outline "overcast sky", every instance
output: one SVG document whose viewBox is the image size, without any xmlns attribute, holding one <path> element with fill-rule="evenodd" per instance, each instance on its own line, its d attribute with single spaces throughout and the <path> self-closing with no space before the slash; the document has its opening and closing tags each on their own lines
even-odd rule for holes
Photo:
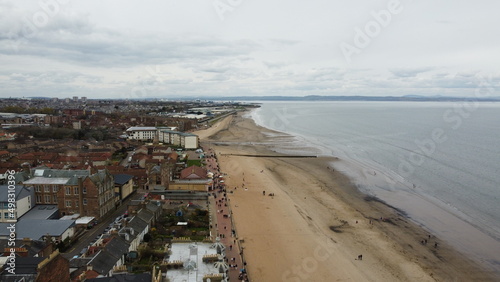
<svg viewBox="0 0 500 282">
<path fill-rule="evenodd" d="M 37 96 L 58 97 L 85 96 L 89 98 L 120 98 L 287 95 L 292 96 L 317 95 L 347 95 L 388 96 L 417 95 L 474 96 L 483 88 L 483 95 L 500 96 L 500 1 L 444 0 L 440 1 L 422 0 L 355 0 L 351 1 L 317 0 L 222 0 L 104 1 L 84 0 L 0 1 L 0 97 L 23 97 Z"/>
</svg>

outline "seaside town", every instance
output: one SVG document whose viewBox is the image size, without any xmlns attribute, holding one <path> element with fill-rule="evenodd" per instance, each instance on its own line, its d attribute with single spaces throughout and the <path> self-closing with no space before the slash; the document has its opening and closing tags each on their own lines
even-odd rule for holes
<svg viewBox="0 0 500 282">
<path fill-rule="evenodd" d="M 254 1 L 232 0 L 194 1 L 131 1 L 3 0 L 0 9 L 0 282 L 326 282 L 337 281 L 428 282 L 461 281 L 500 282 L 500 38 L 498 34 L 500 1 L 372 1 Z"/>
<path fill-rule="evenodd" d="M 218 121 L 255 105 L 226 102 L 200 101 L 160 101 L 90 100 L 83 96 L 64 99 L 2 99 L 0 111 L 0 228 L 1 264 L 0 281 L 248 281 L 247 264 L 233 219 L 225 182 L 225 172 L 220 170 L 216 152 L 211 149 L 209 144 L 202 144 L 194 131 L 208 128 Z"/>
</svg>

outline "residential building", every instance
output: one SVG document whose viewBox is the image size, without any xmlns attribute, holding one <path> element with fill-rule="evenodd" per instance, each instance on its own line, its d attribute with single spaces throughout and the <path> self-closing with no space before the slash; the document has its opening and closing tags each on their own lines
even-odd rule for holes
<svg viewBox="0 0 500 282">
<path fill-rule="evenodd" d="M 6 222 L 15 220 L 22 216 L 26 213 L 34 206 L 35 200 L 34 187 L 25 187 L 21 185 L 16 185 L 14 190 L 10 192 L 7 185 L 2 185 L 0 188 L 0 222 Z M 8 201 L 10 193 L 13 193 L 15 198 L 15 208 L 11 208 L 9 212 L 9 201 Z"/>
<path fill-rule="evenodd" d="M 124 174 L 114 174 L 114 186 L 115 196 L 116 194 L 119 202 L 121 202 L 122 201 L 130 195 L 132 194 L 134 185 L 133 182 L 133 177 L 132 175 Z"/>
<path fill-rule="evenodd" d="M 11 156 L 10 152 L 8 151 L 3 150 L 1 151 L 0 152 L 0 161 L 4 162 L 8 160 Z"/>
<path fill-rule="evenodd" d="M 129 244 L 118 236 L 111 238 L 101 250 L 89 261 L 88 265 L 91 266 L 93 270 L 104 276 L 112 276 L 114 268 L 119 267 L 125 264 L 125 258 L 129 248 Z"/>
<path fill-rule="evenodd" d="M 159 132 L 159 141 L 164 143 L 182 147 L 186 149 L 197 149 L 199 146 L 199 140 L 197 135 L 191 133 L 183 132 L 161 129 Z"/>
<path fill-rule="evenodd" d="M 60 255 L 59 251 L 55 251 L 47 257 L 20 257 L 16 258 L 16 265 L 15 274 L 8 272 L 6 266 L 3 267 L 4 269 L 0 276 L 0 281 L 10 282 L 19 281 L 53 282 L 54 281 L 70 281 L 69 268 L 69 264 L 68 260 Z"/>
<path fill-rule="evenodd" d="M 77 212 L 81 216 L 90 216 L 98 219 L 114 209 L 115 205 L 114 186 L 114 178 L 106 169 L 95 172 L 91 170 L 61 170 L 42 168 L 35 168 L 32 173 L 32 178 L 22 183 L 26 185 L 35 187 L 35 200 L 37 204 L 57 204 L 57 205 L 62 216 L 76 214 Z"/>
<path fill-rule="evenodd" d="M 199 140 L 197 135 L 191 133 L 181 132 L 180 134 L 179 132 L 180 138 L 180 145 L 182 148 L 189 149 L 197 149 L 199 146 Z"/>
<path fill-rule="evenodd" d="M 157 133 L 157 128 L 155 127 L 131 127 L 126 130 L 126 134 L 127 134 L 129 139 L 139 140 L 144 141 L 152 141 L 156 135 Z"/>
<path fill-rule="evenodd" d="M 151 142 L 156 139 L 160 142 L 177 146 L 187 149 L 195 149 L 199 147 L 199 143 L 198 136 L 194 134 L 185 132 L 175 131 L 168 127 L 131 127 L 126 130 L 127 138 L 131 139 Z"/>
<path fill-rule="evenodd" d="M 20 257 L 46 257 L 50 255 L 54 250 L 54 246 L 52 242 L 48 240 L 40 241 L 42 240 L 32 240 L 29 238 L 25 238 L 23 239 L 19 239 L 15 240 L 16 255 Z M 12 242 L 7 239 L 2 239 L 0 242 L 0 250 L 3 250 L 3 257 L 9 256 L 10 252 L 10 248 L 12 244 L 10 246 L 8 242 Z"/>
</svg>

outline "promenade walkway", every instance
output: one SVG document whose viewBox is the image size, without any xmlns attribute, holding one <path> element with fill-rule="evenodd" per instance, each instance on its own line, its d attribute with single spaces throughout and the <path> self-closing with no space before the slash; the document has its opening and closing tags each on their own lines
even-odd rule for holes
<svg viewBox="0 0 500 282">
<path fill-rule="evenodd" d="M 212 235 L 215 237 L 219 237 L 225 248 L 225 256 L 226 262 L 229 266 L 228 273 L 229 281 L 249 281 L 246 271 L 247 266 L 244 257 L 243 250 L 238 239 L 238 235 L 233 221 L 230 201 L 227 196 L 226 191 L 223 174 L 220 172 L 215 152 L 211 149 L 205 150 L 206 156 L 206 166 L 208 170 L 214 174 L 214 180 L 213 189 L 209 198 L 211 210 L 212 226 Z"/>
</svg>

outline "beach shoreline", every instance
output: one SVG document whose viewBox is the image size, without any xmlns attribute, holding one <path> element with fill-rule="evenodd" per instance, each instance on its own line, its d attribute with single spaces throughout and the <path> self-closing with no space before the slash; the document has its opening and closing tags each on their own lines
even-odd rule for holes
<svg viewBox="0 0 500 282">
<path fill-rule="evenodd" d="M 229 195 L 238 236 L 244 248 L 244 254 L 250 278 L 255 281 L 323 281 L 342 280 L 407 281 L 411 280 L 428 281 L 469 280 L 494 281 L 493 273 L 484 269 L 408 219 L 404 213 L 388 206 L 379 200 L 361 193 L 347 176 L 333 170 L 330 164 L 338 159 L 331 157 L 305 158 L 278 157 L 282 155 L 268 148 L 276 140 L 282 142 L 286 135 L 257 126 L 253 121 L 240 113 L 219 122 L 211 128 L 197 132 L 204 146 L 213 148 L 218 153 L 221 170 L 227 174 L 227 189 L 233 193 Z M 273 140 L 272 134 L 281 136 Z"/>
</svg>

